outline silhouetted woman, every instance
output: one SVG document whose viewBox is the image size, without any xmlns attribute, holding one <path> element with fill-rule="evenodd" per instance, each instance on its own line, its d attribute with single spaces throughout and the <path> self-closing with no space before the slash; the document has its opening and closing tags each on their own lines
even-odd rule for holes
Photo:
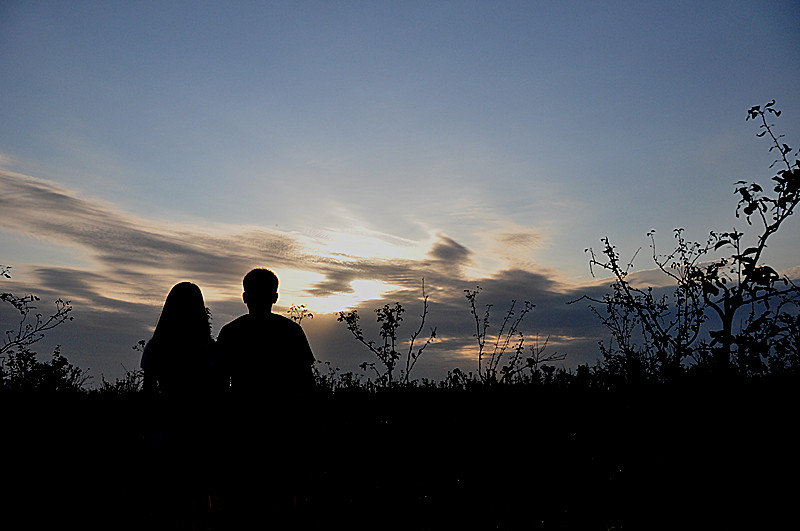
<svg viewBox="0 0 800 531">
<path fill-rule="evenodd" d="M 153 424 L 149 458 L 149 468 L 154 480 L 151 484 L 153 527 L 167 529 L 201 529 L 208 526 L 209 501 L 208 460 L 212 419 L 208 418 L 211 406 L 212 364 L 214 343 L 211 333 L 209 318 L 200 288 L 191 282 L 181 282 L 173 287 L 167 297 L 152 337 L 145 347 L 141 360 L 145 390 L 151 398 L 150 420 Z"/>
<path fill-rule="evenodd" d="M 181 282 L 173 287 L 167 297 L 152 338 L 147 344 L 143 353 L 141 364 L 144 374 L 144 386 L 146 391 L 160 393 L 179 400 L 198 397 L 207 393 L 211 382 L 211 362 L 214 343 L 211 334 L 209 318 L 200 288 L 195 284 L 188 282 Z"/>
</svg>

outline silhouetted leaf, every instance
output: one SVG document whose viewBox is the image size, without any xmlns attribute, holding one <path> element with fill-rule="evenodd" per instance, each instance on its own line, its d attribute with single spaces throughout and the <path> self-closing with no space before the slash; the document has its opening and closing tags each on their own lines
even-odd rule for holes
<svg viewBox="0 0 800 531">
<path fill-rule="evenodd" d="M 759 269 L 766 275 L 774 278 L 779 276 L 778 274 L 772 267 L 768 266 L 763 266 Z"/>
</svg>

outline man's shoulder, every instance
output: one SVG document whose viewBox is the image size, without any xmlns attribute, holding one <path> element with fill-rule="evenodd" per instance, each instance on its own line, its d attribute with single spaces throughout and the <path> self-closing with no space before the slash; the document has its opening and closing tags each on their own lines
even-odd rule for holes
<svg viewBox="0 0 800 531">
<path fill-rule="evenodd" d="M 266 323 L 262 318 L 255 318 L 248 314 L 244 314 L 223 326 L 220 333 L 246 328 L 261 327 Z M 276 313 L 271 313 L 266 321 L 269 326 L 286 330 L 287 329 L 298 331 L 302 331 L 302 327 L 297 323 L 291 319 Z"/>
<path fill-rule="evenodd" d="M 247 326 L 247 322 L 249 318 L 248 314 L 244 314 L 229 322 L 222 327 L 220 331 L 220 336 L 227 332 Z"/>
<path fill-rule="evenodd" d="M 274 323 L 279 326 L 284 326 L 294 328 L 301 328 L 300 325 L 293 320 L 282 315 L 275 313 L 271 313 L 270 317 L 273 322 Z"/>
</svg>

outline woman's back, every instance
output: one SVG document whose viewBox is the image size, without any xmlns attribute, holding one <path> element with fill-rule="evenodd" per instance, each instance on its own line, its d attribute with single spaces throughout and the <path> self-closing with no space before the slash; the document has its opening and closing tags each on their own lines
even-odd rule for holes
<svg viewBox="0 0 800 531">
<path fill-rule="evenodd" d="M 183 395 L 193 396 L 209 392 L 212 384 L 212 363 L 214 342 L 210 337 L 155 337 L 146 345 L 142 359 L 142 367 L 150 382 L 150 388 L 161 394 L 176 397 Z"/>
<path fill-rule="evenodd" d="M 214 341 L 211 336 L 209 318 L 199 287 L 189 282 L 182 282 L 173 287 L 167 297 L 152 338 L 147 344 L 143 353 L 141 365 L 145 375 L 145 386 L 148 390 L 176 396 L 186 393 L 193 395 L 208 391 L 211 380 Z"/>
</svg>

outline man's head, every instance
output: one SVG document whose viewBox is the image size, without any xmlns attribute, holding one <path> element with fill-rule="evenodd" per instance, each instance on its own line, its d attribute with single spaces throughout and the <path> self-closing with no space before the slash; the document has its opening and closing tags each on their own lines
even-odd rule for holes
<svg viewBox="0 0 800 531">
<path fill-rule="evenodd" d="M 272 271 L 262 268 L 252 269 L 243 279 L 243 284 L 244 290 L 243 299 L 245 303 L 251 311 L 267 308 L 268 310 L 277 300 L 278 278 Z"/>
</svg>

